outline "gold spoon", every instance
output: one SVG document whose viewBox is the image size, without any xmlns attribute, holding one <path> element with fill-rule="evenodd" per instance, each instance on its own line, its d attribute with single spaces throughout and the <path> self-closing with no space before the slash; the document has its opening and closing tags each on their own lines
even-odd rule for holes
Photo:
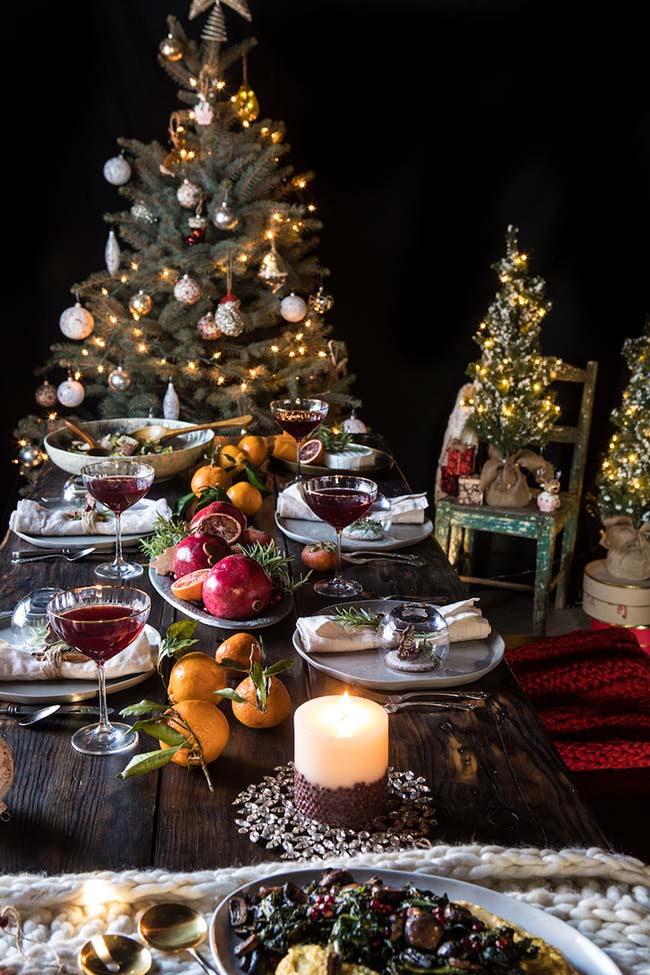
<svg viewBox="0 0 650 975">
<path fill-rule="evenodd" d="M 93 437 L 69 419 L 63 418 L 64 423 L 75 435 L 88 444 L 90 449 L 85 453 L 89 456 L 106 457 L 111 455 L 111 450 L 108 448 L 101 447 Z"/>
<path fill-rule="evenodd" d="M 202 914 L 187 905 L 167 902 L 155 905 L 144 912 L 139 921 L 138 928 L 141 938 L 150 946 L 162 952 L 175 952 L 186 951 L 199 965 L 207 975 L 215 975 L 214 969 L 210 968 L 195 949 L 207 936 L 207 923 Z"/>
<path fill-rule="evenodd" d="M 148 425 L 130 432 L 129 436 L 143 442 L 162 442 L 167 439 L 184 435 L 191 432 L 214 428 L 234 426 L 244 426 L 253 420 L 251 413 L 241 416 L 180 428 L 172 429 L 159 424 Z"/>
<path fill-rule="evenodd" d="M 86 975 L 144 975 L 149 971 L 152 964 L 152 957 L 148 949 L 133 939 L 122 935 L 99 935 L 94 937 L 81 948 L 78 957 L 78 965 Z"/>
</svg>

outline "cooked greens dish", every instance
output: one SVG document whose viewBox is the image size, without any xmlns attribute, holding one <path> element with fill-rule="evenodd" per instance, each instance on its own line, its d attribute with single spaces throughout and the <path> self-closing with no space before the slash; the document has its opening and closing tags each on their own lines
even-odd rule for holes
<svg viewBox="0 0 650 975">
<path fill-rule="evenodd" d="M 321 878 L 301 887 L 289 882 L 279 887 L 260 887 L 255 896 L 234 895 L 229 902 L 230 922 L 239 940 L 234 950 L 244 972 L 253 975 L 316 975 L 359 975 L 363 968 L 383 975 L 459 975 L 471 972 L 481 975 L 524 975 L 527 961 L 537 958 L 539 948 L 530 937 L 495 918 L 494 926 L 481 919 L 468 907 L 411 885 L 398 889 L 384 885 L 379 877 L 358 884 L 346 869 L 326 871 Z"/>
<path fill-rule="evenodd" d="M 174 448 L 170 445 L 164 445 L 153 442 L 141 442 L 125 433 L 116 432 L 106 435 L 97 441 L 98 446 L 110 450 L 112 456 L 141 456 L 149 454 L 160 454 L 171 453 Z M 72 442 L 68 449 L 72 452 L 79 453 L 86 453 L 89 449 L 89 445 L 82 441 L 77 440 Z"/>
</svg>

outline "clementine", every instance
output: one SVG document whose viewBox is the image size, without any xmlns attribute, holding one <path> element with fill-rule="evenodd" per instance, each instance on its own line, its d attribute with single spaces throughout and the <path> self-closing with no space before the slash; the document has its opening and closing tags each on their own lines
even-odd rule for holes
<svg viewBox="0 0 650 975">
<path fill-rule="evenodd" d="M 214 705 L 219 703 L 219 699 L 215 697 L 215 691 L 222 689 L 226 686 L 226 674 L 213 658 L 201 652 L 190 652 L 177 661 L 172 667 L 168 684 L 168 696 L 171 703 L 175 705 L 186 700 L 200 700 L 208 702 Z"/>
<path fill-rule="evenodd" d="M 266 438 L 259 436 L 254 436 L 250 435 L 243 438 L 239 441 L 238 448 L 246 454 L 249 460 L 253 465 L 258 466 L 262 464 L 266 459 L 268 455 L 268 448 Z"/>
<path fill-rule="evenodd" d="M 215 659 L 218 664 L 225 659 L 231 660 L 243 668 L 248 669 L 251 665 L 251 652 L 253 656 L 253 662 L 261 662 L 262 658 L 261 646 L 255 637 L 245 632 L 238 632 L 229 637 L 218 646 L 215 652 Z"/>
<path fill-rule="evenodd" d="M 240 481 L 231 486 L 226 492 L 230 501 L 247 517 L 253 517 L 262 508 L 263 498 L 261 492 L 253 485 L 246 481 Z"/>
<path fill-rule="evenodd" d="M 266 711 L 262 711 L 257 707 L 256 690 L 255 685 L 250 677 L 245 678 L 236 688 L 236 694 L 245 699 L 243 703 L 232 701 L 232 710 L 235 717 L 245 726 L 256 729 L 270 728 L 280 724 L 289 715 L 291 708 L 291 698 L 284 684 L 278 678 L 271 676 L 267 699 Z"/>
<path fill-rule="evenodd" d="M 172 762 L 185 767 L 199 765 L 200 759 L 196 745 L 198 739 L 205 763 L 209 764 L 220 756 L 228 743 L 230 732 L 228 721 L 224 715 L 215 705 L 203 700 L 191 699 L 174 705 L 174 709 L 189 727 L 191 734 L 175 716 L 171 716 L 167 721 L 170 727 L 189 737 L 188 748 L 182 748 L 172 756 Z M 171 747 L 160 741 L 161 750 Z"/>
<path fill-rule="evenodd" d="M 209 487 L 219 487 L 225 490 L 232 484 L 232 479 L 229 473 L 222 467 L 215 465 L 205 465 L 197 469 L 192 477 L 190 486 L 193 493 L 198 497 Z"/>
</svg>

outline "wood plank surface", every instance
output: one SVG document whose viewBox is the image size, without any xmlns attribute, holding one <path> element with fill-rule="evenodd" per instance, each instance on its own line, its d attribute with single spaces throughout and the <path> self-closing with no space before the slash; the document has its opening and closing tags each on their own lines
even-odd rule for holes
<svg viewBox="0 0 650 975">
<path fill-rule="evenodd" d="M 7 799 L 13 818 L 0 829 L 0 868 L 4 871 L 38 870 L 50 872 L 150 866 L 186 870 L 268 860 L 276 857 L 238 832 L 232 801 L 241 790 L 293 757 L 292 720 L 271 731 L 255 732 L 234 721 L 227 703 L 224 708 L 231 725 L 231 738 L 225 754 L 211 769 L 216 792 L 210 793 L 201 774 L 174 766 L 126 783 L 114 778 L 130 756 L 104 759 L 78 755 L 68 741 L 79 720 L 50 720 L 22 730 L 12 721 L 0 719 L 0 730 L 12 747 L 16 768 L 15 783 Z M 419 708 L 391 716 L 391 763 L 425 776 L 434 792 L 438 823 L 431 838 L 437 842 L 480 842 L 545 846 L 608 845 L 604 835 L 578 796 L 567 771 L 507 666 L 503 664 L 475 685 L 491 693 L 488 703 L 473 712 L 436 712 Z M 345 568 L 371 598 L 396 593 L 408 596 L 447 595 L 451 601 L 462 597 L 466 591 L 432 537 L 416 548 L 428 565 L 417 569 L 387 562 Z M 295 656 L 295 665 L 285 680 L 296 706 L 310 696 L 341 692 L 345 685 L 309 668 L 293 651 L 291 640 L 296 614 L 314 613 L 325 603 L 308 584 L 296 592 L 294 613 L 262 633 L 270 660 Z M 16 600 L 34 588 L 51 584 L 65 588 L 93 582 L 96 557 L 79 563 L 45 562 L 11 568 L 10 550 L 27 545 L 9 533 L 0 552 L 1 610 L 11 609 Z M 145 696 L 161 699 L 161 682 L 156 678 L 108 699 L 116 709 Z M 176 614 L 153 592 L 151 624 L 163 632 Z M 390 496 L 409 490 L 397 466 L 379 480 L 381 490 Z M 52 468 L 41 478 L 34 495 L 59 493 L 64 476 Z M 198 648 L 210 653 L 227 632 L 201 625 Z M 151 495 L 175 497 L 185 489 L 184 480 L 156 486 Z M 273 498 L 269 498 L 255 521 L 269 531 L 273 523 Z M 301 546 L 279 535 L 278 542 L 297 556 Z M 152 593 L 146 574 L 138 585 Z M 139 750 L 149 750 L 151 739 L 142 739 Z"/>
</svg>

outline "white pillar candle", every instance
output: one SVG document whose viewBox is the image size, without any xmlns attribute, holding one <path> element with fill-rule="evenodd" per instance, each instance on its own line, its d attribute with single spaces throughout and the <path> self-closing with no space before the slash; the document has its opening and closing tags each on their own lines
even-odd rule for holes
<svg viewBox="0 0 650 975">
<path fill-rule="evenodd" d="M 361 783 L 375 783 L 386 775 L 388 766 L 389 744 L 389 727 L 388 714 L 379 704 L 364 698 L 348 696 L 347 692 L 343 695 L 317 697 L 304 703 L 295 711 L 294 720 L 295 743 L 294 748 L 294 763 L 296 771 L 311 783 L 326 789 L 349 788 Z"/>
</svg>

